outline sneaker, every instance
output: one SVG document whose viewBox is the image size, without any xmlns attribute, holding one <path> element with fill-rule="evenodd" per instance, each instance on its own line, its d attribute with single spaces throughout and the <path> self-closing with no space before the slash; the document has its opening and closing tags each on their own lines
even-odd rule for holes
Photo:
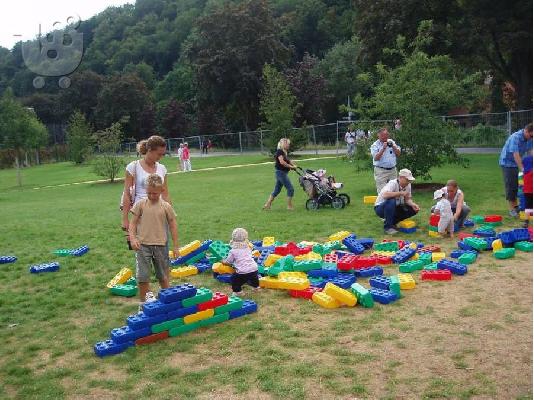
<svg viewBox="0 0 534 400">
<path fill-rule="evenodd" d="M 509 213 L 510 216 L 516 218 L 520 215 L 519 214 L 516 209 L 512 209 L 514 210 L 510 210 Z"/>
<path fill-rule="evenodd" d="M 232 294 L 235 296 L 242 296 L 243 294 L 243 292 L 241 291 L 239 292 L 233 292 Z"/>
<path fill-rule="evenodd" d="M 149 303 L 157 301 L 156 296 L 155 298 L 154 294 L 150 291 L 146 293 L 145 298 L 145 303 Z"/>
<path fill-rule="evenodd" d="M 384 230 L 385 234 L 389 235 L 393 235 L 399 232 L 397 230 L 393 228 L 389 228 L 389 229 Z"/>
</svg>

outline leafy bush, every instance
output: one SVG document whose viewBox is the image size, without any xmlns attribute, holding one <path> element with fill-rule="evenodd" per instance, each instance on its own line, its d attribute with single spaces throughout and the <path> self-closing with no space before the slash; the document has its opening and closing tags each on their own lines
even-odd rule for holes
<svg viewBox="0 0 534 400">
<path fill-rule="evenodd" d="M 120 146 L 121 140 L 123 135 L 120 123 L 115 123 L 110 127 L 104 131 L 100 131 L 95 134 L 96 141 L 100 151 L 100 155 L 95 158 L 93 162 L 93 169 L 96 174 L 110 180 L 110 182 L 114 182 L 115 179 L 120 171 L 126 164 L 125 158 L 119 156 Z"/>
</svg>

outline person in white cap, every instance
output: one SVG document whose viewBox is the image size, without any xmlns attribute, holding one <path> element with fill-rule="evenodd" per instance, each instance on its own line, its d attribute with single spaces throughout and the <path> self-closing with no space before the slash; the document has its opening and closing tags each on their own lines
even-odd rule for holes
<svg viewBox="0 0 534 400">
<path fill-rule="evenodd" d="M 448 231 L 451 239 L 454 238 L 454 219 L 452 211 L 451 204 L 447 198 L 447 192 L 441 189 L 439 189 L 434 192 L 434 200 L 439 200 L 435 206 L 433 211 L 435 215 L 439 215 L 440 218 L 438 224 L 438 233 L 445 237 Z"/>
<path fill-rule="evenodd" d="M 391 235 L 397 233 L 396 226 L 397 223 L 410 217 L 418 213 L 421 208 L 412 200 L 411 187 L 411 182 L 415 180 L 410 170 L 406 169 L 401 169 L 398 174 L 398 178 L 390 180 L 380 191 L 375 202 L 375 212 L 379 217 L 384 218 L 384 229 L 385 233 Z"/>
</svg>

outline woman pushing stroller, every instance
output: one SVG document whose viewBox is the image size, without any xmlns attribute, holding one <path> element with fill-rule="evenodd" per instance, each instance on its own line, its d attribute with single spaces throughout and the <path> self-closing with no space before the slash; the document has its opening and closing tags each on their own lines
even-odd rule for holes
<svg viewBox="0 0 534 400">
<path fill-rule="evenodd" d="M 263 207 L 263 210 L 270 210 L 272 203 L 281 191 L 282 187 L 285 187 L 287 192 L 287 210 L 294 210 L 292 202 L 294 194 L 294 189 L 288 176 L 289 170 L 294 170 L 298 167 L 288 158 L 288 152 L 290 145 L 290 140 L 287 138 L 281 138 L 277 145 L 277 150 L 274 155 L 275 167 L 275 186 L 267 201 Z"/>
</svg>

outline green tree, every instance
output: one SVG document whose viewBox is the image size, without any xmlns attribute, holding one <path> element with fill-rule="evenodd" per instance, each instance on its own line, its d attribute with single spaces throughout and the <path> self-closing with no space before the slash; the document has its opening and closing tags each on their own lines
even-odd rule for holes
<svg viewBox="0 0 534 400">
<path fill-rule="evenodd" d="M 359 110 L 365 117 L 392 120 L 397 116 L 402 119 L 402 129 L 395 132 L 396 139 L 403 149 L 399 162 L 402 167 L 409 168 L 415 176 L 425 179 L 431 178 L 430 169 L 446 163 L 465 164 L 465 159 L 459 156 L 454 147 L 455 139 L 455 129 L 436 116 L 441 115 L 454 107 L 462 106 L 470 108 L 484 97 L 481 74 L 466 74 L 454 64 L 449 56 L 430 56 L 416 48 L 408 56 L 404 49 L 398 49 L 399 57 L 403 57 L 403 63 L 395 68 L 388 68 L 382 65 L 378 65 L 379 82 L 372 97 L 366 101 L 359 98 Z M 428 41 L 419 36 L 418 42 L 422 43 Z"/>
<path fill-rule="evenodd" d="M 119 156 L 120 144 L 123 137 L 122 127 L 120 123 L 114 123 L 108 128 L 102 131 L 95 132 L 95 140 L 99 149 L 100 154 L 93 159 L 93 170 L 98 175 L 108 179 L 109 179 L 112 184 L 121 170 L 126 165 L 126 161 L 123 157 Z"/>
<path fill-rule="evenodd" d="M 45 143 L 48 138 L 48 133 L 45 127 L 37 118 L 33 110 L 29 110 L 16 101 L 11 91 L 8 89 L 0 99 L 0 146 L 3 148 L 13 150 L 15 157 L 15 165 L 17 169 L 17 182 L 20 187 L 22 185 L 21 168 L 21 158 L 23 154 L 28 151 L 37 149 Z"/>
<path fill-rule="evenodd" d="M 83 114 L 79 111 L 75 111 L 73 115 L 71 116 L 67 130 L 67 143 L 69 147 L 69 159 L 77 164 L 85 163 L 92 153 L 92 143 L 93 145 L 92 131 Z"/>
<path fill-rule="evenodd" d="M 266 64 L 263 71 L 264 84 L 264 88 L 261 94 L 260 105 L 260 110 L 264 120 L 261 124 L 262 129 L 268 130 L 269 134 L 266 137 L 266 142 L 269 149 L 274 152 L 277 144 L 280 138 L 287 137 L 291 138 L 291 146 L 293 150 L 299 147 L 305 140 L 300 133 L 300 130 L 293 130 L 293 121 L 297 106 L 296 97 L 292 94 L 287 82 L 282 74 L 278 71 L 273 66 Z"/>
</svg>

